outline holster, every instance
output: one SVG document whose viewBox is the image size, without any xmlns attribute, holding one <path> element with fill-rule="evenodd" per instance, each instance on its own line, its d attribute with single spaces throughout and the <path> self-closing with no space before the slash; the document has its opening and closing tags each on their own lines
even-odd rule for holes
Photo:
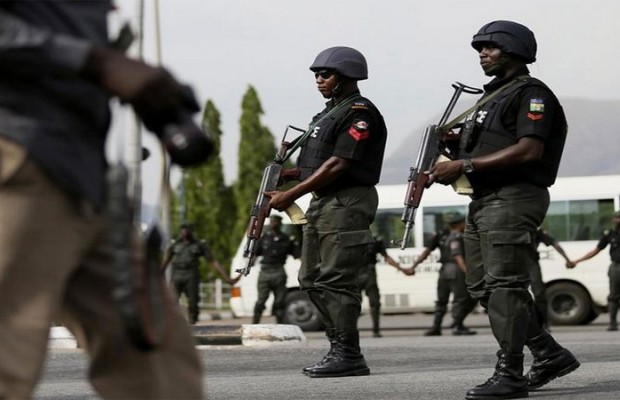
<svg viewBox="0 0 620 400">
<path fill-rule="evenodd" d="M 108 239 L 111 249 L 114 267 L 115 285 L 113 296 L 116 306 L 119 311 L 125 330 L 131 341 L 138 349 L 145 351 L 154 349 L 163 339 L 165 328 L 163 315 L 165 283 L 160 273 L 162 237 L 156 228 L 149 230 L 143 237 L 138 227 L 134 226 L 132 207 L 127 194 L 128 176 L 127 168 L 120 164 L 110 168 L 108 175 L 107 213 L 108 217 Z"/>
</svg>

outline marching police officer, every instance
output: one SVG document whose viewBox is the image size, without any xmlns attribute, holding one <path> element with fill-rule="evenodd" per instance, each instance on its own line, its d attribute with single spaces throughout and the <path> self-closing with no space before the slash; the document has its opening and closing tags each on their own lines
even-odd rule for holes
<svg viewBox="0 0 620 400">
<path fill-rule="evenodd" d="M 423 251 L 410 268 L 403 271 L 408 275 L 414 275 L 416 267 L 427 258 L 434 249 L 440 248 L 440 260 L 441 266 L 437 286 L 437 298 L 434 316 L 433 326 L 423 334 L 427 336 L 438 336 L 442 334 L 442 321 L 447 311 L 450 294 L 453 293 L 452 314 L 453 319 L 452 330 L 452 335 L 472 335 L 477 333 L 464 326 L 464 319 L 475 307 L 478 302 L 469 295 L 465 282 L 465 275 L 467 268 L 464 257 L 463 232 L 464 228 L 465 216 L 459 213 L 454 213 L 447 218 L 449 229 L 434 235 L 429 246 Z"/>
<path fill-rule="evenodd" d="M 480 106 L 466 119 L 462 133 L 458 159 L 435 165 L 429 172 L 431 181 L 449 184 L 465 173 L 473 188 L 464 238 L 467 263 L 467 282 L 470 293 L 487 308 L 491 327 L 500 348 L 493 378 L 467 392 L 466 399 L 499 399 L 528 397 L 528 391 L 539 387 L 578 368 L 580 364 L 570 352 L 561 346 L 543 328 L 528 290 L 530 266 L 535 263 L 535 234 L 545 215 L 549 204 L 548 186 L 554 184 L 566 137 L 567 125 L 561 105 L 554 94 L 543 82 L 530 76 L 526 65 L 535 61 L 537 44 L 533 33 L 526 27 L 512 21 L 493 21 L 483 26 L 470 43 L 479 54 L 479 61 L 484 73 L 495 78 L 484 87 L 486 102 Z M 534 360 L 529 372 L 523 376 L 523 345 L 530 347 Z"/>
<path fill-rule="evenodd" d="M 367 263 L 365 267 L 360 270 L 358 278 L 361 291 L 365 293 L 369 300 L 370 309 L 373 328 L 373 337 L 382 337 L 380 330 L 380 293 L 377 282 L 376 268 L 377 260 L 377 255 L 381 255 L 388 264 L 400 270 L 401 270 L 400 264 L 387 254 L 387 250 L 383 241 L 380 237 L 375 237 L 371 243 L 368 243 L 367 254 Z"/>
<path fill-rule="evenodd" d="M 289 254 L 295 257 L 299 257 L 298 245 L 294 240 L 281 230 L 282 221 L 282 217 L 275 215 L 271 215 L 269 229 L 262 235 L 258 242 L 257 247 L 256 256 L 262 256 L 260 273 L 258 279 L 258 297 L 254 308 L 253 323 L 258 325 L 265 307 L 265 303 L 272 291 L 274 295 L 273 312 L 276 318 L 276 322 L 279 324 L 284 322 L 287 275 L 283 267 Z"/>
<path fill-rule="evenodd" d="M 224 269 L 214 257 L 211 252 L 205 241 L 196 239 L 193 234 L 194 226 L 190 223 L 185 223 L 181 225 L 179 238 L 172 242 L 166 252 L 162 265 L 162 275 L 166 270 L 168 265 L 172 264 L 171 282 L 178 299 L 181 295 L 185 294 L 188 302 L 188 316 L 190 324 L 195 324 L 198 320 L 199 314 L 200 286 L 200 274 L 199 270 L 200 262 L 200 258 L 203 257 L 212 263 L 221 275 L 229 284 L 233 285 L 238 281 L 239 277 L 233 280 L 228 275 Z"/>
<path fill-rule="evenodd" d="M 331 348 L 322 360 L 303 369 L 312 378 L 337 376 L 368 375 L 370 371 L 360 349 L 357 323 L 361 308 L 361 300 L 357 276 L 359 270 L 365 266 L 367 245 L 373 241 L 370 225 L 374 218 L 378 204 L 378 196 L 375 187 L 379 180 L 387 135 L 387 131 L 382 115 L 371 101 L 361 95 L 357 82 L 368 78 L 366 58 L 356 49 L 339 46 L 329 48 L 319 53 L 310 68 L 314 73 L 318 90 L 324 98 L 329 99 L 324 109 L 311 120 L 297 163 L 300 183 L 285 191 L 275 191 L 267 193 L 271 198 L 270 206 L 282 211 L 304 194 L 312 193 L 313 197 L 306 214 L 308 222 L 304 229 L 299 282 L 321 314 Z"/>
<path fill-rule="evenodd" d="M 618 331 L 617 315 L 620 302 L 620 211 L 613 213 L 613 228 L 603 232 L 596 247 L 574 262 L 573 268 L 578 263 L 592 258 L 609 245 L 610 251 L 611 263 L 609 267 L 608 274 L 610 282 L 610 292 L 608 298 L 609 306 L 608 306 L 610 322 L 609 326 L 607 330 L 612 331 Z"/>
</svg>

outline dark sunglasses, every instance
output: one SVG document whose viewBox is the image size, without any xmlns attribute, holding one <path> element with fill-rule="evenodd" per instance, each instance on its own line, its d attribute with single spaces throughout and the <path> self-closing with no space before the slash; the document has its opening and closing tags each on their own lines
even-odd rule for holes
<svg viewBox="0 0 620 400">
<path fill-rule="evenodd" d="M 320 77 L 325 80 L 326 80 L 332 77 L 335 73 L 335 71 L 331 70 L 323 70 L 315 72 L 315 79 L 319 79 L 317 78 Z"/>
</svg>

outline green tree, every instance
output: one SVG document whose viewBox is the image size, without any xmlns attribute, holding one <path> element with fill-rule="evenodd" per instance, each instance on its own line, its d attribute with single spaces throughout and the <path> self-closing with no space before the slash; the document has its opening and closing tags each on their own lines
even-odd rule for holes
<svg viewBox="0 0 620 400">
<path fill-rule="evenodd" d="M 231 243 L 235 248 L 242 239 L 248 224 L 250 210 L 256 199 L 260 185 L 264 168 L 272 161 L 276 153 L 276 148 L 274 138 L 269 129 L 262 125 L 260 119 L 264 113 L 256 91 L 250 84 L 242 100 L 242 114 L 240 118 L 240 139 L 238 155 L 238 178 L 233 186 L 234 196 L 237 212 L 234 234 L 231 238 Z"/>
<path fill-rule="evenodd" d="M 182 180 L 177 191 L 176 211 L 177 228 L 182 220 L 194 223 L 196 237 L 205 239 L 215 257 L 225 268 L 229 268 L 233 253 L 231 249 L 229 233 L 233 230 L 235 219 L 231 214 L 229 205 L 232 194 L 232 188 L 226 186 L 220 154 L 222 132 L 220 126 L 220 114 L 212 101 L 207 99 L 202 116 L 202 126 L 204 130 L 209 132 L 214 142 L 214 154 L 209 161 L 200 167 L 184 170 Z M 214 277 L 215 272 L 214 268 L 203 268 L 203 276 L 208 280 Z"/>
</svg>

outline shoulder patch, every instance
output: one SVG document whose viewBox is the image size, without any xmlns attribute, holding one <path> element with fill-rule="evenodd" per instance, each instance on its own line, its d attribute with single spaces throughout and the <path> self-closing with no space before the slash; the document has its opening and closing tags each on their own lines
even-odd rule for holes
<svg viewBox="0 0 620 400">
<path fill-rule="evenodd" d="M 365 121 L 361 120 L 356 120 L 351 126 L 348 132 L 351 137 L 358 141 L 366 139 L 370 136 L 369 128 L 369 124 Z"/>
</svg>

